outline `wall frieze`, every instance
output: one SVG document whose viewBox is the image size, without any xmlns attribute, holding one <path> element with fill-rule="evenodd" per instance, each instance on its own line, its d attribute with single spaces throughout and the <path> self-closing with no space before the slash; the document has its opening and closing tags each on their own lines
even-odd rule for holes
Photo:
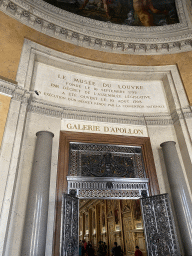
<svg viewBox="0 0 192 256">
<path fill-rule="evenodd" d="M 47 115 L 59 118 L 77 120 L 82 120 L 99 122 L 112 123 L 126 124 L 139 125 L 172 125 L 178 120 L 174 118 L 173 119 L 175 112 L 171 115 L 167 114 L 145 115 L 147 114 L 140 115 L 130 114 L 109 113 L 105 113 L 94 111 L 87 111 L 80 109 L 65 108 L 59 107 L 58 108 L 53 105 L 45 104 L 35 101 L 31 101 L 30 105 L 28 107 L 28 111 L 44 115 Z M 192 118 L 192 114 L 187 116 L 187 118 Z M 179 116 L 179 118 L 183 118 L 183 114 L 182 116 Z M 177 110 L 178 111 L 176 112 L 181 111 L 183 110 Z"/>
<path fill-rule="evenodd" d="M 177 109 L 172 112 L 171 115 L 173 122 L 175 123 L 180 120 L 183 119 L 187 119 L 192 118 L 192 110 L 190 106 L 185 108 L 179 109 Z"/>
<path fill-rule="evenodd" d="M 28 103 L 30 96 L 31 95 L 29 91 L 26 90 L 21 87 L 20 87 L 16 84 L 0 79 L 0 93 L 2 93 L 12 98 L 12 100 L 22 101 L 20 102 L 23 103 Z"/>
<path fill-rule="evenodd" d="M 98 21 L 80 16 L 55 7 L 41 0 L 0 0 L 0 10 L 24 24 L 36 30 L 55 38 L 77 45 L 97 50 L 127 54 L 135 54 L 139 55 L 150 54 L 164 54 L 188 51 L 192 50 L 192 30 L 189 25 L 190 21 L 187 17 L 182 0 L 176 0 L 180 23 L 171 25 L 154 27 L 141 27 L 121 25 Z"/>
<path fill-rule="evenodd" d="M 14 85 L 13 88 L 12 88 L 8 86 L 3 85 L 5 84 L 0 84 L 0 92 L 4 94 L 6 94 L 6 95 L 11 97 L 13 93 L 14 89 Z"/>
<path fill-rule="evenodd" d="M 192 107 L 190 106 L 182 109 L 183 115 L 185 119 L 189 119 L 192 118 Z"/>
<path fill-rule="evenodd" d="M 160 115 L 155 115 L 145 116 L 146 124 L 149 125 L 172 125 L 173 123 L 173 121 L 170 115 L 168 114 L 158 114 Z"/>
<path fill-rule="evenodd" d="M 167 113 L 151 114 L 134 114 L 112 113 L 106 113 L 98 111 L 92 110 L 91 111 L 74 108 L 71 108 L 63 106 L 55 105 L 48 102 L 40 101 L 36 100 L 33 96 L 34 92 L 33 91 L 29 91 L 21 87 L 16 84 L 5 81 L 0 79 L 0 92 L 9 96 L 14 100 L 19 101 L 23 104 L 28 104 L 27 111 L 43 115 L 46 115 L 58 118 L 79 120 L 94 121 L 98 122 L 117 123 L 121 124 L 144 125 L 171 125 L 182 119 L 188 119 L 192 118 L 192 108 L 189 106 L 182 108 L 174 110 L 171 114 Z"/>
<path fill-rule="evenodd" d="M 41 106 L 32 104 L 28 105 L 28 112 L 31 112 L 43 115 L 46 115 L 58 118 L 61 118 L 62 116 L 62 111 L 57 110 L 46 107 Z"/>
</svg>

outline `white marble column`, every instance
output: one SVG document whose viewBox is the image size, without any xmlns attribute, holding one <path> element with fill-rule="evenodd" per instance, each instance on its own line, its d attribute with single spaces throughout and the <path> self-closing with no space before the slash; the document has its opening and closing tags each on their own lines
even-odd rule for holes
<svg viewBox="0 0 192 256">
<path fill-rule="evenodd" d="M 22 244 L 21 255 L 32 256 L 44 256 L 45 254 L 47 223 L 49 197 L 50 174 L 51 166 L 52 143 L 53 133 L 46 131 L 40 131 L 36 133 L 37 138 L 33 164 L 30 183 L 28 199 L 26 212 L 25 223 L 23 234 L 23 239 Z"/>
<path fill-rule="evenodd" d="M 160 145 L 162 148 L 166 167 L 170 186 L 173 202 L 175 210 L 180 231 L 184 249 L 185 253 L 185 256 L 192 256 L 192 204 L 185 180 L 181 165 L 179 159 L 176 149 L 174 141 L 167 141 Z"/>
</svg>

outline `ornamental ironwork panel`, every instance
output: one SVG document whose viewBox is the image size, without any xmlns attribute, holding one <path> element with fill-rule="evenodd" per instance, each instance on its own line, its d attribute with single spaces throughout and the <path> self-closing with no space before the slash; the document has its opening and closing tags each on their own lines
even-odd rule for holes
<svg viewBox="0 0 192 256">
<path fill-rule="evenodd" d="M 147 196 L 148 194 L 148 184 L 149 180 L 146 178 L 139 179 L 139 178 L 121 178 L 99 177 L 85 177 L 71 176 L 67 176 L 68 186 L 68 193 L 71 193 L 71 191 L 76 191 L 77 197 L 82 199 L 83 198 L 98 198 L 107 199 L 111 198 L 120 199 L 137 199 L 141 198 L 144 192 Z"/>
<path fill-rule="evenodd" d="M 91 199 L 89 198 L 106 199 L 123 199 L 127 198 L 132 199 L 139 199 L 141 195 L 140 194 L 138 190 L 131 191 L 127 190 L 92 190 L 83 190 L 83 189 L 79 191 L 79 198 L 86 198 Z"/>
<path fill-rule="evenodd" d="M 148 256 L 164 256 L 168 255 L 181 256 L 178 242 L 176 232 L 173 216 L 169 199 L 168 194 L 163 194 L 155 196 L 143 198 L 141 200 L 141 204 L 145 231 L 146 241 Z"/>
<path fill-rule="evenodd" d="M 71 142 L 70 147 L 69 176 L 78 176 L 101 177 L 114 177 L 137 178 L 145 178 L 144 165 L 142 155 L 142 150 L 140 146 L 125 146 L 111 145 L 83 143 L 77 143 Z"/>
<path fill-rule="evenodd" d="M 71 195 L 65 194 L 63 194 L 62 199 L 62 208 L 61 219 L 61 223 L 60 248 L 60 256 L 77 256 L 79 252 L 78 249 L 78 242 L 79 238 L 78 233 L 78 222 L 79 206 L 79 202 L 78 198 Z"/>
</svg>

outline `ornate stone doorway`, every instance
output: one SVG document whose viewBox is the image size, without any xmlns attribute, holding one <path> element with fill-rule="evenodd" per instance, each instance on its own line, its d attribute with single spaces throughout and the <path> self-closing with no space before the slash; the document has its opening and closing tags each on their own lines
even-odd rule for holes
<svg viewBox="0 0 192 256">
<path fill-rule="evenodd" d="M 148 138 L 144 138 L 145 143 L 141 144 L 141 138 L 133 138 L 124 139 L 123 143 L 119 143 L 119 136 L 117 136 L 113 139 L 118 139 L 115 143 L 111 143 L 110 136 L 102 138 L 99 135 L 100 141 L 98 142 L 86 140 L 85 136 L 82 141 L 68 140 L 67 145 L 68 171 L 66 176 L 67 182 L 67 190 L 68 194 L 63 194 L 62 198 L 60 232 L 60 255 L 67 256 L 78 256 L 79 226 L 78 224 L 79 220 L 79 199 L 113 199 L 115 205 L 118 199 L 141 199 L 142 213 L 145 228 L 146 244 L 148 255 L 153 256 L 180 255 L 173 217 L 167 193 L 164 195 L 156 195 L 150 196 L 155 187 L 150 187 L 150 183 L 154 181 L 155 169 L 151 172 L 147 162 L 153 159 L 150 150 L 150 143 Z M 124 246 L 125 255 L 129 255 L 127 251 Z M 146 145 L 148 145 L 146 153 Z M 107 243 L 111 247 L 111 243 Z M 108 138 L 108 143 L 105 142 Z"/>
<path fill-rule="evenodd" d="M 59 255 L 61 247 L 60 239 L 62 235 L 61 231 L 62 221 L 62 216 L 65 211 L 62 207 L 63 203 L 63 193 L 67 193 L 76 191 L 78 198 L 82 198 L 135 199 L 141 198 L 142 190 L 145 195 L 155 195 L 159 194 L 159 189 L 154 162 L 150 141 L 149 137 L 139 137 L 117 136 L 97 134 L 66 132 L 61 132 L 60 137 L 60 143 L 58 169 L 57 182 L 57 199 L 55 223 L 55 232 L 54 255 Z M 99 175 L 95 174 L 95 168 L 97 171 L 99 166 Z M 95 160 L 95 166 L 89 164 Z M 86 147 L 88 149 L 83 151 L 82 147 Z M 92 150 L 92 154 L 86 154 Z M 97 152 L 101 152 L 100 156 L 98 156 Z M 119 164 L 121 168 L 116 168 Z M 91 158 L 93 154 L 95 159 Z M 112 164 L 109 164 L 112 160 Z M 90 145 L 95 145 L 94 147 Z"/>
</svg>

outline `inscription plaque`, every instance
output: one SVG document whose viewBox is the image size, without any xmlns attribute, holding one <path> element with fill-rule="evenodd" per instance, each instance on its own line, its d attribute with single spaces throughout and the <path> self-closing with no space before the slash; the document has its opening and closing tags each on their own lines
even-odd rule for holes
<svg viewBox="0 0 192 256">
<path fill-rule="evenodd" d="M 98 77 L 84 75 L 68 71 L 37 62 L 35 65 L 34 74 L 32 82 L 32 88 L 38 92 L 38 98 L 44 100 L 71 107 L 74 107 L 112 112 L 128 112 L 147 113 L 166 112 L 168 111 L 164 93 L 163 83 L 160 81 L 140 81 L 129 81 L 121 79 L 109 79 Z"/>
</svg>

